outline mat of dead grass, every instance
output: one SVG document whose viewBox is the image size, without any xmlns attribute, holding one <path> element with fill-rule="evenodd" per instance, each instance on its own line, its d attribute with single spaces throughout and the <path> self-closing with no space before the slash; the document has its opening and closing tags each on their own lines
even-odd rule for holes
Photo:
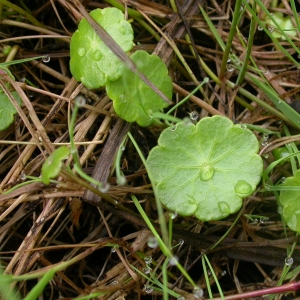
<svg viewBox="0 0 300 300">
<path fill-rule="evenodd" d="M 161 293 L 153 291 L 149 296 L 144 288 L 146 280 L 131 270 L 130 264 L 142 270 L 145 266 L 142 256 L 150 256 L 158 264 L 152 268 L 157 269 L 165 259 L 159 249 L 152 249 L 147 246 L 147 240 L 150 234 L 142 219 L 137 216 L 129 194 L 135 193 L 150 218 L 157 219 L 157 214 L 150 183 L 143 165 L 131 142 L 127 142 L 122 158 L 121 166 L 128 183 L 121 187 L 116 184 L 116 178 L 111 166 L 122 129 L 130 130 L 146 156 L 151 148 L 156 145 L 161 128 L 157 127 L 141 128 L 136 125 L 130 127 L 118 119 L 104 90 L 89 91 L 73 79 L 69 70 L 69 45 L 71 34 L 76 30 L 81 14 L 64 0 L 54 1 L 24 1 L 35 18 L 44 26 L 33 24 L 16 11 L 3 6 L 1 29 L 1 47 L 8 45 L 19 47 L 15 59 L 44 55 L 51 55 L 48 63 L 39 60 L 9 67 L 18 85 L 23 91 L 23 116 L 17 114 L 12 125 L 1 133 L 0 163 L 1 189 L 5 191 L 24 181 L 26 176 L 40 176 L 41 167 L 46 157 L 59 145 L 68 143 L 68 114 L 75 96 L 81 92 L 88 100 L 86 106 L 80 110 L 75 131 L 75 137 L 83 170 L 87 173 L 108 181 L 110 185 L 108 194 L 128 210 L 123 211 L 95 195 L 87 200 L 86 189 L 75 180 L 62 175 L 58 179 L 61 184 L 47 186 L 37 183 L 18 188 L 8 195 L 0 195 L 0 257 L 6 273 L 18 275 L 29 273 L 77 257 L 76 262 L 65 270 L 57 274 L 44 291 L 42 299 L 70 299 L 96 291 L 108 292 L 100 299 L 161 299 Z M 253 222 L 242 216 L 222 243 L 214 251 L 208 251 L 208 255 L 221 284 L 224 294 L 228 295 L 276 285 L 283 268 L 287 245 L 295 241 L 295 235 L 288 231 L 286 238 L 274 195 L 258 192 L 244 201 L 243 214 L 264 215 L 266 219 Z M 178 1 L 182 15 L 174 13 L 167 1 L 143 1 L 127 1 L 128 7 L 136 9 L 150 18 L 178 47 L 199 82 L 206 76 L 198 60 L 194 59 L 185 37 L 187 31 L 192 34 L 195 49 L 210 68 L 218 75 L 222 58 L 222 53 L 201 14 L 196 1 Z M 274 131 L 281 131 L 282 121 L 248 100 L 248 109 L 235 101 L 237 91 L 211 81 L 204 87 L 205 95 L 198 93 L 176 111 L 176 117 L 183 118 L 194 110 L 202 117 L 218 113 L 226 116 L 235 122 L 259 125 Z M 192 217 L 184 218 L 178 216 L 174 221 L 174 246 L 183 241 L 174 251 L 190 275 L 206 292 L 207 288 L 203 275 L 200 256 L 228 230 L 236 216 L 231 216 L 224 220 L 204 224 Z M 179 101 L 196 86 L 191 77 L 175 57 L 173 49 L 158 32 L 159 40 L 155 39 L 136 18 L 132 23 L 135 33 L 135 50 L 144 49 L 160 56 L 168 66 L 174 83 L 173 102 Z M 280 51 L 274 51 L 269 40 L 263 32 L 257 32 L 252 55 L 259 67 L 269 70 L 270 80 L 276 75 L 272 85 L 282 93 L 287 93 L 299 85 L 299 74 Z M 225 43 L 230 29 L 232 3 L 209 1 L 203 5 Z M 173 266 L 170 270 L 170 286 L 188 299 L 193 299 L 191 292 L 192 288 Z M 269 99 L 246 80 L 242 88 L 270 103 Z M 24 297 L 36 282 L 28 281 L 15 285 Z M 82 1 L 87 10 L 109 6 L 107 2 Z M 239 39 L 235 37 L 232 49 L 238 57 L 243 57 L 244 51 Z M 247 35 L 249 20 L 244 17 L 241 34 Z M 237 71 L 226 72 L 226 79 L 236 79 Z M 264 157 L 266 165 L 272 160 L 272 155 Z M 213 279 L 210 286 L 217 293 Z M 282 173 L 278 172 L 273 175 L 279 179 Z M 300 258 L 295 255 L 294 262 L 299 263 Z M 289 95 L 287 101 L 291 101 L 293 95 Z M 160 280 L 160 271 L 155 274 Z M 143 22 L 150 23 L 145 17 Z"/>
</svg>

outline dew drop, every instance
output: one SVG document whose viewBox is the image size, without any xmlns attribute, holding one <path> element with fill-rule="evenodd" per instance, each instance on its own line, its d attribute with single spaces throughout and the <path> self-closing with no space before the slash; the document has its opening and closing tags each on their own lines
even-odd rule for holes
<svg viewBox="0 0 300 300">
<path fill-rule="evenodd" d="M 254 224 L 257 224 L 258 223 L 258 219 L 256 217 L 253 221 Z"/>
<path fill-rule="evenodd" d="M 226 270 L 224 270 L 221 272 L 221 276 L 225 276 L 227 274 Z"/>
<path fill-rule="evenodd" d="M 251 185 L 247 182 L 243 180 L 239 180 L 235 186 L 234 187 L 234 191 L 241 197 L 245 197 L 249 196 L 252 192 L 253 190 Z"/>
<path fill-rule="evenodd" d="M 291 266 L 293 263 L 293 258 L 292 257 L 288 257 L 285 259 L 285 263 L 287 266 Z"/>
<path fill-rule="evenodd" d="M 126 103 L 127 101 L 127 97 L 123 94 L 122 93 L 119 97 L 119 99 L 121 102 Z"/>
<path fill-rule="evenodd" d="M 260 31 L 264 30 L 263 29 L 263 27 L 259 25 L 257 29 Z"/>
<path fill-rule="evenodd" d="M 114 246 L 111 250 L 112 253 L 115 253 L 116 252 L 116 248 Z"/>
<path fill-rule="evenodd" d="M 26 82 L 26 78 L 24 77 L 23 76 L 20 80 L 20 82 L 26 83 L 24 82 Z"/>
<path fill-rule="evenodd" d="M 116 183 L 121 186 L 125 185 L 127 181 L 126 177 L 122 175 L 120 176 L 118 176 L 116 180 Z"/>
<path fill-rule="evenodd" d="M 27 177 L 25 173 L 22 173 L 20 176 L 21 181 L 25 181 Z"/>
<path fill-rule="evenodd" d="M 94 61 L 98 61 L 101 60 L 102 56 L 102 54 L 100 50 L 95 50 L 92 54 L 92 58 Z"/>
<path fill-rule="evenodd" d="M 231 63 L 231 59 L 230 58 L 227 60 L 227 64 Z"/>
<path fill-rule="evenodd" d="M 208 163 L 204 163 L 204 165 L 203 163 L 201 167 L 200 165 L 200 179 L 203 181 L 207 181 L 211 179 L 213 177 L 214 173 L 214 168 Z"/>
<path fill-rule="evenodd" d="M 77 96 L 76 96 L 74 100 L 76 105 L 79 107 L 83 107 L 86 103 L 86 99 L 83 95 L 79 95 Z"/>
<path fill-rule="evenodd" d="M 269 159 L 269 154 L 267 153 L 266 153 L 262 156 L 267 159 L 268 157 Z"/>
<path fill-rule="evenodd" d="M 193 290 L 193 294 L 196 299 L 198 299 L 202 297 L 203 297 L 203 289 L 201 287 L 197 286 L 195 286 Z"/>
<path fill-rule="evenodd" d="M 265 184 L 265 190 L 267 190 L 267 191 L 271 189 L 269 185 L 267 184 Z"/>
<path fill-rule="evenodd" d="M 243 129 L 247 129 L 247 124 L 241 124 L 241 128 Z"/>
<path fill-rule="evenodd" d="M 42 61 L 45 63 L 51 62 L 50 61 L 50 55 L 45 55 L 42 57 Z"/>
<path fill-rule="evenodd" d="M 266 75 L 270 72 L 267 70 L 263 73 Z"/>
<path fill-rule="evenodd" d="M 170 130 L 174 132 L 176 129 L 176 125 L 172 125 L 170 128 Z"/>
<path fill-rule="evenodd" d="M 149 274 L 151 272 L 151 268 L 147 267 L 146 266 L 143 270 L 143 271 L 145 274 Z"/>
<path fill-rule="evenodd" d="M 125 26 L 120 26 L 119 29 L 120 34 L 125 35 L 127 31 L 126 30 Z"/>
<path fill-rule="evenodd" d="M 119 283 L 117 282 L 119 281 L 115 280 L 110 284 L 113 285 L 117 285 Z"/>
<path fill-rule="evenodd" d="M 145 285 L 144 287 L 145 291 L 147 294 L 151 294 L 153 291 L 153 287 L 150 285 Z"/>
<path fill-rule="evenodd" d="M 231 213 L 229 205 L 226 202 L 222 201 L 218 203 L 218 206 L 220 210 L 223 215 L 227 215 Z"/>
<path fill-rule="evenodd" d="M 184 240 L 183 239 L 179 239 L 178 242 L 181 247 L 184 243 Z"/>
<path fill-rule="evenodd" d="M 280 181 L 280 183 L 284 183 L 286 179 L 285 177 L 282 177 Z"/>
<path fill-rule="evenodd" d="M 85 47 L 80 47 L 77 52 L 79 56 L 83 57 L 86 53 L 86 51 Z"/>
<path fill-rule="evenodd" d="M 271 33 L 272 32 L 274 31 L 274 27 L 270 26 L 269 25 L 268 29 Z"/>
<path fill-rule="evenodd" d="M 176 266 L 178 263 L 178 257 L 176 256 L 174 256 L 170 259 L 169 264 L 172 266 Z"/>
<path fill-rule="evenodd" d="M 155 236 L 150 236 L 147 241 L 147 243 L 148 247 L 153 248 L 153 249 L 158 247 L 158 242 Z"/>
<path fill-rule="evenodd" d="M 190 119 L 194 121 L 198 120 L 199 118 L 199 114 L 195 111 L 191 111 L 193 112 L 189 113 Z"/>
<path fill-rule="evenodd" d="M 144 259 L 145 263 L 148 265 L 152 263 L 152 257 L 150 256 L 145 256 Z"/>
<path fill-rule="evenodd" d="M 263 136 L 261 140 L 261 145 L 265 147 L 266 146 L 268 146 L 269 142 L 269 135 L 267 134 L 263 134 Z"/>
<path fill-rule="evenodd" d="M 267 217 L 263 217 L 265 218 L 260 218 L 260 223 L 263 224 L 270 219 Z"/>
<path fill-rule="evenodd" d="M 178 215 L 176 211 L 171 211 L 170 210 L 169 215 L 171 219 L 175 219 Z"/>
<path fill-rule="evenodd" d="M 227 68 L 226 68 L 228 72 L 233 72 L 234 70 L 234 66 L 231 64 L 227 64 Z"/>
<path fill-rule="evenodd" d="M 105 193 L 107 193 L 108 192 L 110 188 L 110 184 L 106 182 L 107 183 L 102 183 L 100 189 L 99 187 L 100 192 Z"/>
<path fill-rule="evenodd" d="M 180 296 L 176 299 L 179 300 L 185 300 L 185 297 L 184 296 Z"/>
</svg>

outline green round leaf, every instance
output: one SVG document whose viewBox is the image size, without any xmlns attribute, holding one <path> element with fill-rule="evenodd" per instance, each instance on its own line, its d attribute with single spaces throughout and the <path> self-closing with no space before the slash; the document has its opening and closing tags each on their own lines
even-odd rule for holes
<svg viewBox="0 0 300 300">
<path fill-rule="evenodd" d="M 14 120 L 14 115 L 17 112 L 15 108 L 9 99 L 3 91 L 0 91 L 0 131 L 5 129 L 9 127 L 9 126 Z M 11 92 L 11 93 L 15 99 L 19 104 L 21 104 L 21 100 L 19 94 L 16 92 Z"/>
<path fill-rule="evenodd" d="M 70 45 L 70 70 L 75 79 L 82 82 L 87 88 L 94 89 L 106 85 L 108 80 L 116 80 L 122 73 L 125 67 L 124 65 L 97 35 L 86 19 L 82 19 L 75 33 L 73 34 Z M 133 46 L 133 30 L 130 23 L 125 20 L 123 12 L 116 8 L 106 8 L 104 9 L 95 9 L 90 14 L 96 22 L 100 24 L 120 46 L 126 53 L 131 50 Z"/>
<path fill-rule="evenodd" d="M 50 179 L 54 178 L 58 176 L 62 167 L 63 161 L 64 160 L 68 158 L 70 151 L 66 146 L 62 146 L 58 148 L 45 160 L 45 161 L 42 167 L 42 182 L 47 185 L 50 183 Z"/>
<path fill-rule="evenodd" d="M 128 122 L 132 122 L 136 121 L 140 126 L 149 126 L 152 122 L 152 114 L 164 110 L 162 109 L 169 105 L 135 74 L 131 70 L 127 68 L 119 79 L 108 83 L 106 88 L 108 96 L 114 101 L 114 107 L 115 111 L 120 117 Z M 172 95 L 172 83 L 171 79 L 168 75 L 168 69 L 161 59 L 157 56 L 153 55 L 149 55 L 146 51 L 139 50 L 130 56 L 135 63 L 138 70 L 145 74 L 146 77 L 160 90 L 170 99 Z"/>
<path fill-rule="evenodd" d="M 242 204 L 242 199 L 252 194 L 261 178 L 263 163 L 261 158 L 257 153 L 259 149 L 259 144 L 254 134 L 249 129 L 244 129 L 239 125 L 234 125 L 228 118 L 220 116 L 205 117 L 195 125 L 191 123 L 181 122 L 174 127 L 168 128 L 163 131 L 158 141 L 158 145 L 151 150 L 147 162 L 150 176 L 156 185 L 157 195 L 160 200 L 167 208 L 184 216 L 194 215 L 202 221 L 219 220 L 239 210 Z"/>
<path fill-rule="evenodd" d="M 299 190 L 281 190 L 279 198 L 279 203 L 282 207 L 282 215 L 289 228 L 294 231 L 300 232 L 300 195 Z M 294 177 L 288 177 L 281 186 L 298 186 L 300 190 L 300 170 L 297 170 L 294 175 Z"/>
</svg>

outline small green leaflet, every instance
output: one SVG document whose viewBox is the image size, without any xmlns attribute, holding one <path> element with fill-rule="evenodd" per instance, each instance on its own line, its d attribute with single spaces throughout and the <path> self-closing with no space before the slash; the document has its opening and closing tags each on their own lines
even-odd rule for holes
<svg viewBox="0 0 300 300">
<path fill-rule="evenodd" d="M 159 200 L 170 210 L 174 211 L 183 216 L 193 215 L 203 221 L 218 220 L 238 211 L 242 204 L 242 199 L 252 194 L 260 180 L 263 168 L 263 161 L 257 153 L 259 149 L 259 144 L 254 134 L 249 130 L 233 124 L 228 118 L 222 116 L 204 117 L 195 125 L 190 122 L 182 121 L 175 126 L 165 129 L 161 134 L 158 141 L 158 145 L 151 150 L 147 162 L 150 177 L 156 185 L 156 190 Z"/>
<path fill-rule="evenodd" d="M 15 108 L 5 93 L 4 93 L 1 88 L 0 95 L 0 130 L 4 130 L 9 127 L 10 124 L 13 123 L 14 119 L 14 114 L 18 113 L 17 112 Z M 21 104 L 21 100 L 18 93 L 16 92 L 11 92 L 12 95 L 19 104 L 20 106 Z"/>
<path fill-rule="evenodd" d="M 289 189 L 280 191 L 279 201 L 280 207 L 281 205 L 283 219 L 284 219 L 290 229 L 297 232 L 300 232 L 300 196 L 299 192 L 300 186 L 300 170 L 297 170 L 294 175 L 294 177 L 288 177 L 281 186 L 283 187 L 286 186 L 293 187 L 291 186 L 299 187 L 299 189 L 293 190 L 292 189 L 288 190 Z"/>
<path fill-rule="evenodd" d="M 41 170 L 42 176 L 42 182 L 47 185 L 50 183 L 50 179 L 55 178 L 59 175 L 61 169 L 63 164 L 63 160 L 67 159 L 69 155 L 70 151 L 66 146 L 62 146 L 58 148 L 45 160 L 45 161 L 42 167 L 42 172 Z"/>
<path fill-rule="evenodd" d="M 169 104 L 159 96 L 135 74 L 129 69 L 127 67 L 121 77 L 114 81 L 108 82 L 106 89 L 108 95 L 114 102 L 114 107 L 115 111 L 120 117 L 128 122 L 132 122 L 136 121 L 140 126 L 149 126 L 153 120 L 152 114 L 161 111 Z M 168 74 L 168 69 L 161 59 L 157 56 L 153 55 L 149 55 L 146 51 L 139 50 L 132 54 L 131 57 L 132 61 L 136 64 L 137 68 L 164 94 L 170 99 L 172 95 L 172 81 Z"/>
<path fill-rule="evenodd" d="M 70 45 L 70 70 L 75 79 L 82 82 L 88 89 L 94 89 L 106 85 L 109 80 L 116 80 L 122 73 L 125 66 L 121 60 L 119 60 L 94 31 L 87 21 L 86 19 L 82 19 L 75 33 L 73 34 Z M 90 14 L 95 21 L 100 24 L 125 52 L 127 52 L 131 50 L 133 46 L 133 30 L 130 23 L 125 20 L 124 15 L 118 8 L 106 8 L 104 9 L 95 9 Z"/>
</svg>

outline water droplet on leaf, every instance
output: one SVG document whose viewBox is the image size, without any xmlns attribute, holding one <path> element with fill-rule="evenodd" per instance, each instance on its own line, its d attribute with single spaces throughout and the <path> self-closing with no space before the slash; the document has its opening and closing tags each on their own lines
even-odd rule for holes
<svg viewBox="0 0 300 300">
<path fill-rule="evenodd" d="M 178 263 L 178 257 L 176 256 L 174 256 L 170 259 L 169 264 L 172 266 L 176 266 Z"/>
<path fill-rule="evenodd" d="M 263 224 L 270 219 L 267 217 L 263 217 L 265 218 L 260 218 L 260 223 Z"/>
<path fill-rule="evenodd" d="M 148 265 L 152 263 L 152 257 L 150 256 L 145 256 L 144 259 L 145 263 Z"/>
<path fill-rule="evenodd" d="M 147 241 L 147 243 L 148 247 L 153 248 L 157 248 L 158 246 L 158 242 L 155 236 L 150 236 Z"/>
<path fill-rule="evenodd" d="M 243 129 L 247 129 L 247 124 L 241 124 L 241 128 Z"/>
<path fill-rule="evenodd" d="M 149 294 L 153 292 L 153 287 L 149 285 L 145 285 L 144 288 L 146 293 Z"/>
<path fill-rule="evenodd" d="M 86 51 L 85 47 L 80 47 L 77 52 L 79 56 L 83 57 L 86 53 Z"/>
<path fill-rule="evenodd" d="M 235 184 L 234 191 L 241 197 L 245 197 L 249 196 L 252 192 L 252 186 L 247 182 L 243 180 L 239 180 L 236 185 Z"/>
<path fill-rule="evenodd" d="M 234 70 L 234 66 L 231 64 L 227 64 L 227 71 L 229 72 L 233 72 Z"/>
<path fill-rule="evenodd" d="M 201 287 L 197 286 L 195 286 L 193 290 L 193 294 L 195 298 L 199 299 L 199 298 L 203 297 L 203 289 Z"/>
<path fill-rule="evenodd" d="M 116 180 L 116 182 L 117 184 L 122 186 L 126 184 L 127 181 L 125 176 L 121 175 L 123 176 L 118 176 Z"/>
<path fill-rule="evenodd" d="M 101 60 L 102 56 L 102 55 L 101 51 L 97 50 L 95 50 L 92 55 L 92 59 L 95 61 L 97 61 Z"/>
<path fill-rule="evenodd" d="M 190 117 L 191 120 L 195 121 L 199 119 L 199 116 L 197 112 L 195 111 L 191 111 L 193 112 L 189 113 Z"/>
<path fill-rule="evenodd" d="M 114 246 L 111 250 L 112 253 L 115 253 L 116 252 L 116 248 Z"/>
<path fill-rule="evenodd" d="M 264 30 L 263 29 L 263 27 L 259 25 L 257 29 L 260 31 Z"/>
<path fill-rule="evenodd" d="M 23 181 L 27 180 L 25 179 L 27 178 L 25 173 L 23 173 L 20 175 L 20 179 Z"/>
<path fill-rule="evenodd" d="M 45 63 L 51 62 L 50 61 L 50 56 L 48 55 L 46 55 L 42 57 L 42 61 Z"/>
<path fill-rule="evenodd" d="M 179 300 L 185 300 L 185 297 L 184 296 L 180 296 L 176 299 Z"/>
<path fill-rule="evenodd" d="M 291 266 L 293 263 L 293 258 L 292 257 L 288 257 L 285 259 L 285 263 L 287 266 Z"/>
<path fill-rule="evenodd" d="M 146 266 L 143 270 L 143 271 L 145 274 L 149 274 L 151 272 L 151 268 L 147 267 Z"/>
<path fill-rule="evenodd" d="M 125 35 L 126 34 L 126 30 L 125 26 L 120 26 L 119 29 L 120 34 Z"/>
<path fill-rule="evenodd" d="M 74 100 L 76 105 L 79 107 L 83 107 L 86 103 L 86 99 L 83 95 L 79 95 L 77 96 L 76 96 Z"/>
<path fill-rule="evenodd" d="M 224 270 L 221 272 L 221 276 L 225 276 L 227 274 L 226 270 Z"/>
<path fill-rule="evenodd" d="M 269 26 L 268 29 L 271 33 L 272 32 L 274 31 L 274 28 L 271 26 Z"/>
<path fill-rule="evenodd" d="M 228 204 L 226 202 L 222 201 L 223 202 L 219 202 L 218 205 L 218 206 L 220 210 L 223 215 L 227 215 L 230 214 L 230 208 Z"/>
<path fill-rule="evenodd" d="M 99 188 L 100 192 L 105 193 L 107 193 L 108 192 L 110 188 L 110 184 L 106 182 L 107 183 L 102 183 L 100 189 Z"/>
<path fill-rule="evenodd" d="M 268 152 L 267 154 L 266 152 L 263 156 L 264 158 L 268 158 L 269 156 Z"/>
<path fill-rule="evenodd" d="M 172 125 L 170 128 L 171 131 L 175 131 L 176 129 L 176 125 Z"/>
<path fill-rule="evenodd" d="M 127 101 L 127 97 L 123 94 L 122 93 L 119 97 L 119 99 L 121 102 L 126 103 Z"/>
<path fill-rule="evenodd" d="M 201 166 L 200 167 L 200 178 L 202 181 L 206 181 L 212 178 L 214 174 L 214 169 L 209 163 L 205 163 Z"/>
<path fill-rule="evenodd" d="M 180 246 L 184 244 L 184 240 L 182 239 L 181 238 L 178 242 Z"/>
<path fill-rule="evenodd" d="M 169 215 L 171 219 L 175 219 L 178 215 L 176 211 L 171 211 L 170 210 Z"/>
<path fill-rule="evenodd" d="M 239 180 L 235 186 L 234 187 L 234 191 L 241 197 L 245 197 L 249 196 L 252 192 L 252 186 L 247 181 L 243 180 Z"/>
</svg>

